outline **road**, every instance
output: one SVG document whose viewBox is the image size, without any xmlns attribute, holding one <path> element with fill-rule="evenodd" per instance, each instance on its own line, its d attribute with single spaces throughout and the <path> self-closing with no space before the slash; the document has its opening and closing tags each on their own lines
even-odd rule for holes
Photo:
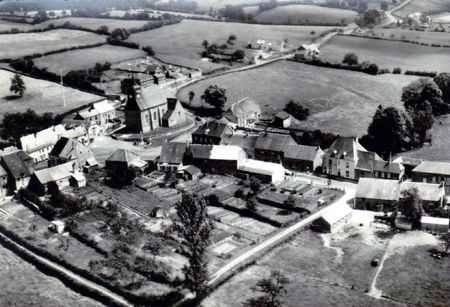
<svg viewBox="0 0 450 307">
<path fill-rule="evenodd" d="M 410 0 L 406 0 L 399 5 L 385 12 L 386 17 L 385 18 L 377 27 L 381 27 L 380 28 L 388 26 L 391 24 L 396 23 L 399 21 L 402 22 L 403 19 L 394 15 L 393 13 L 401 9 L 407 5 L 412 1 Z"/>
<path fill-rule="evenodd" d="M 265 241 L 260 243 L 250 250 L 237 257 L 213 274 L 211 280 L 209 281 L 209 285 L 218 285 L 237 269 L 250 262 L 262 251 L 284 241 L 297 232 L 306 226 L 312 223 L 313 221 L 321 216 L 330 209 L 330 206 L 344 202 L 346 202 L 354 198 L 355 194 L 355 188 L 346 188 L 344 196 L 331 205 L 313 214 L 299 222 L 277 233 Z"/>
</svg>

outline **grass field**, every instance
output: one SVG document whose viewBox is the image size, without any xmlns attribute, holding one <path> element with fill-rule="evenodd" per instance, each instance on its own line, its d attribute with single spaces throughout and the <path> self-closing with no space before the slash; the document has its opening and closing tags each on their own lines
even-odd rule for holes
<svg viewBox="0 0 450 307">
<path fill-rule="evenodd" d="M 43 53 L 60 49 L 86 45 L 90 45 L 103 42 L 106 40 L 105 36 L 102 36 L 87 32 L 61 29 L 38 33 L 8 34 L 0 35 L 0 59 L 12 58 L 16 58 L 37 53 Z"/>
<path fill-rule="evenodd" d="M 178 96 L 183 101 L 188 101 L 188 91 L 195 91 L 194 105 L 200 106 L 200 97 L 206 87 L 212 84 L 217 84 L 226 88 L 228 100 L 225 108 L 238 100 L 248 96 L 254 98 L 261 106 L 264 114 L 272 115 L 283 109 L 286 103 L 291 99 L 299 102 L 310 109 L 311 114 L 306 121 L 295 122 L 294 126 L 309 129 L 318 129 L 344 135 L 361 135 L 365 133 L 378 105 L 401 107 L 400 99 L 402 88 L 418 78 L 409 76 L 395 75 L 386 75 L 372 76 L 361 73 L 334 69 L 322 68 L 289 61 L 280 61 L 255 69 L 227 74 L 198 82 L 180 90 Z"/>
<path fill-rule="evenodd" d="M 357 12 L 349 10 L 336 9 L 311 5 L 289 5 L 285 6 L 278 6 L 277 8 L 260 13 L 262 14 L 257 15 L 255 19 L 260 23 L 269 24 L 340 24 L 345 25 L 354 22 Z"/>
<path fill-rule="evenodd" d="M 202 62 L 200 54 L 203 50 L 202 44 L 203 40 L 207 40 L 210 44 L 215 43 L 224 44 L 230 34 L 234 34 L 238 37 L 235 46 L 237 48 L 244 49 L 252 40 L 261 39 L 271 39 L 282 40 L 287 38 L 289 47 L 296 48 L 302 43 L 308 42 L 313 38 L 319 36 L 321 32 L 332 28 L 324 27 L 305 26 L 305 27 L 261 25 L 234 23 L 228 23 L 192 20 L 183 20 L 181 23 L 131 35 L 129 41 L 138 43 L 142 46 L 148 45 L 152 46 L 155 51 L 158 58 L 176 64 L 198 67 L 206 72 L 225 67 L 225 65 L 208 62 Z M 310 33 L 314 30 L 314 34 Z"/>
<path fill-rule="evenodd" d="M 397 29 L 375 29 L 368 32 L 368 36 L 379 37 L 384 39 L 399 40 L 405 40 L 432 45 L 432 44 L 445 45 L 450 46 L 450 33 L 434 32 L 430 32 L 416 31 Z M 450 49 L 447 51 L 450 52 Z"/>
<path fill-rule="evenodd" d="M 433 71 L 442 72 L 450 72 L 450 48 L 440 48 L 418 45 L 407 43 L 346 36 L 335 36 L 335 37 L 321 49 L 321 57 L 325 59 L 341 62 L 346 53 L 352 52 L 356 53 L 361 61 L 368 61 L 377 63 L 380 68 L 388 68 L 401 67 L 403 71 L 408 70 Z"/>
<path fill-rule="evenodd" d="M 34 26 L 30 24 L 21 23 L 11 22 L 4 20 L 0 20 L 0 32 L 7 31 L 9 31 L 14 28 L 19 30 L 22 31 L 26 31 L 34 29 Z"/>
<path fill-rule="evenodd" d="M 412 0 L 409 4 L 393 14 L 401 17 L 405 17 L 411 13 L 420 12 L 430 14 L 435 14 L 445 12 L 450 10 L 450 2 L 447 0 Z"/>
<path fill-rule="evenodd" d="M 13 99 L 9 96 L 13 95 L 9 92 L 10 80 L 14 73 L 4 70 L 0 70 L 0 120 L 6 112 L 23 112 L 30 108 L 34 110 L 38 113 L 53 112 L 55 115 L 69 111 L 98 100 L 102 99 L 102 97 L 76 90 L 71 88 L 65 87 L 64 92 L 66 100 L 66 107 L 63 106 L 61 86 L 55 83 L 23 76 L 26 88 L 23 98 Z"/>
<path fill-rule="evenodd" d="M 38 58 L 34 60 L 36 65 L 41 68 L 46 68 L 50 71 L 58 74 L 60 68 L 64 74 L 72 70 L 79 70 L 91 68 L 98 62 L 102 63 L 106 62 L 115 63 L 137 58 L 144 57 L 148 54 L 139 49 L 132 49 L 118 46 L 104 45 L 103 46 L 91 48 L 68 51 Z"/>
</svg>

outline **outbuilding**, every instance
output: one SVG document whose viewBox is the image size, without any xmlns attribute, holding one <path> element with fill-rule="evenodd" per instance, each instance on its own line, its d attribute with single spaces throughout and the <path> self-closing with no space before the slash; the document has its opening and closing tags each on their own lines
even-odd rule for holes
<svg viewBox="0 0 450 307">
<path fill-rule="evenodd" d="M 340 229 L 351 220 L 353 210 L 350 206 L 343 202 L 338 202 L 330 205 L 328 210 L 320 217 L 313 222 L 311 226 L 314 230 L 321 232 L 334 233 Z"/>
<path fill-rule="evenodd" d="M 447 218 L 442 218 L 427 216 L 422 216 L 421 219 L 421 226 L 422 230 L 424 230 L 441 233 L 445 233 L 449 231 L 449 219 Z"/>
<path fill-rule="evenodd" d="M 248 175 L 253 176 L 267 183 L 272 183 L 276 184 L 282 182 L 285 178 L 285 169 L 282 165 L 274 163 L 250 159 L 244 159 L 238 167 L 239 174 L 240 173 Z"/>
</svg>

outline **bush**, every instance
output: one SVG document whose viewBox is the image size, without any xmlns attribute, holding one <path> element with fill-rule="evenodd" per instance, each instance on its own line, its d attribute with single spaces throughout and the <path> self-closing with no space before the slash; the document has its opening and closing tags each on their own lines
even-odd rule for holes
<svg viewBox="0 0 450 307">
<path fill-rule="evenodd" d="M 396 67 L 394 68 L 392 73 L 395 74 L 401 74 L 402 72 L 401 68 L 400 67 Z"/>
<path fill-rule="evenodd" d="M 304 107 L 300 104 L 295 102 L 292 100 L 290 100 L 286 105 L 284 110 L 295 118 L 299 120 L 306 120 L 310 113 L 308 108 Z"/>
</svg>

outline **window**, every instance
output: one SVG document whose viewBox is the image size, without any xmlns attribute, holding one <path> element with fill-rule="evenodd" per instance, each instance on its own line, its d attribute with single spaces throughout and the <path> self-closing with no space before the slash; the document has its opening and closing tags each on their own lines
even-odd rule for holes
<svg viewBox="0 0 450 307">
<path fill-rule="evenodd" d="M 349 171 L 347 169 L 346 173 L 346 177 L 350 177 Z"/>
<path fill-rule="evenodd" d="M 153 119 L 156 120 L 157 116 L 157 114 L 156 110 L 153 114 Z"/>
<path fill-rule="evenodd" d="M 346 168 L 349 168 L 349 162 L 346 162 Z"/>
<path fill-rule="evenodd" d="M 146 122 L 149 123 L 150 121 L 149 114 L 146 114 Z"/>
</svg>

